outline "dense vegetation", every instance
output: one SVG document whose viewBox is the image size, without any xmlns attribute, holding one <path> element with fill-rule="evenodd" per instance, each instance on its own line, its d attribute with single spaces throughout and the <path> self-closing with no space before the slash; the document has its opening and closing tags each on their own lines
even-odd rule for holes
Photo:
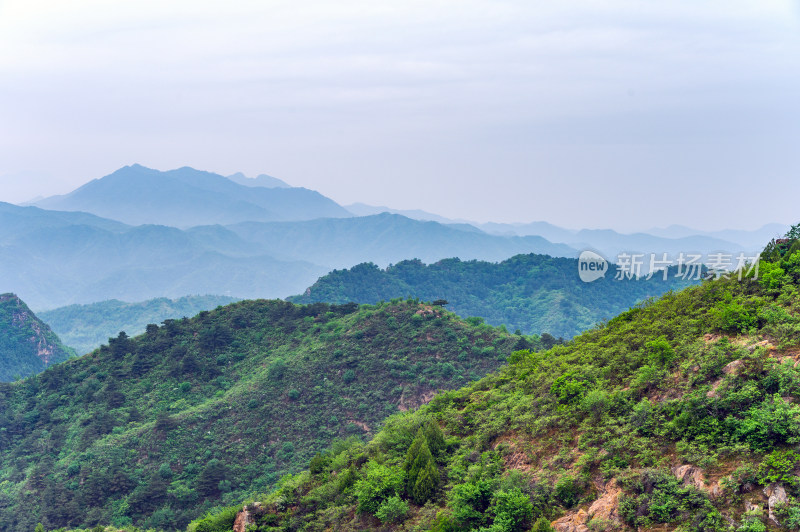
<svg viewBox="0 0 800 532">
<path fill-rule="evenodd" d="M 670 274 L 665 282 L 660 274 L 648 280 L 625 279 L 615 280 L 617 269 L 613 264 L 605 277 L 589 284 L 579 280 L 577 260 L 543 255 L 518 255 L 498 263 L 449 259 L 426 265 L 418 260 L 406 260 L 382 270 L 372 263 L 360 264 L 348 270 L 336 270 L 321 278 L 303 294 L 288 299 L 298 303 L 324 302 L 335 303 L 372 303 L 397 297 L 416 297 L 426 300 L 444 299 L 449 302 L 448 308 L 462 316 L 481 316 L 490 324 L 530 333 L 544 333 L 569 338 L 627 309 L 637 302 L 691 284 Z"/>
<path fill-rule="evenodd" d="M 768 245 L 758 276 L 713 280 L 632 308 L 604 324 L 546 352 L 515 351 L 505 368 L 459 390 L 442 393 L 417 411 L 393 416 L 371 442 L 340 443 L 315 456 L 304 473 L 283 478 L 279 489 L 245 506 L 256 530 L 399 530 L 564 531 L 634 529 L 763 532 L 768 528 L 800 529 L 800 404 L 800 241 L 793 239 Z M 239 506 L 195 520 L 188 529 L 198 532 L 229 530 Z"/>
<path fill-rule="evenodd" d="M 61 362 L 74 355 L 74 351 L 62 344 L 56 334 L 32 312 L 23 301 L 13 294 L 0 294 L 0 381 L 11 381 L 40 372 L 50 365 Z"/>
<path fill-rule="evenodd" d="M 123 330 L 130 336 L 138 335 L 144 332 L 148 323 L 160 323 L 167 319 L 175 319 L 195 315 L 200 312 L 237 301 L 233 297 L 208 295 L 206 296 L 188 296 L 177 299 L 160 298 L 134 303 L 112 300 L 83 305 L 71 305 L 37 313 L 39 317 L 48 324 L 61 340 L 81 354 L 90 352 L 116 335 Z"/>
<path fill-rule="evenodd" d="M 438 390 L 459 387 L 498 368 L 514 350 L 537 344 L 538 338 L 515 336 L 473 320 L 465 323 L 446 310 L 412 301 L 399 301 L 373 306 L 315 304 L 301 307 L 287 302 L 262 300 L 238 302 L 188 319 L 166 320 L 162 326 L 148 325 L 144 334 L 133 339 L 122 333 L 91 354 L 60 364 L 24 381 L 0 386 L 0 529 L 14 531 L 32 530 L 39 521 L 47 528 L 93 526 L 99 523 L 175 529 L 216 505 L 238 502 L 255 492 L 268 490 L 283 473 L 300 471 L 314 454 L 326 448 L 335 438 L 359 438 L 374 433 L 387 415 L 421 405 Z"/>
</svg>

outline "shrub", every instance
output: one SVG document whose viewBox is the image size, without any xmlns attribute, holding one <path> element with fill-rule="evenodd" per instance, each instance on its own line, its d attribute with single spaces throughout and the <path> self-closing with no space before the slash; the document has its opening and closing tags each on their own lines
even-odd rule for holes
<svg viewBox="0 0 800 532">
<path fill-rule="evenodd" d="M 768 451 L 781 444 L 792 444 L 800 442 L 800 407 L 787 403 L 778 395 L 773 395 L 771 402 L 768 398 L 762 403 L 748 410 L 743 420 L 725 420 L 735 426 L 735 436 L 756 451 Z"/>
<path fill-rule="evenodd" d="M 226 532 L 232 529 L 237 513 L 242 510 L 242 506 L 230 506 L 216 512 L 210 512 L 201 519 L 193 522 L 187 527 L 188 532 Z"/>
<path fill-rule="evenodd" d="M 272 380 L 278 381 L 282 379 L 285 373 L 287 368 L 287 364 L 282 358 L 278 358 L 269 365 L 268 372 L 268 377 Z"/>
<path fill-rule="evenodd" d="M 740 525 L 736 530 L 739 532 L 766 532 L 766 527 L 762 520 L 763 512 L 757 509 L 746 512 L 743 516 L 743 519 Z"/>
<path fill-rule="evenodd" d="M 550 389 L 550 393 L 563 405 L 571 404 L 583 396 L 589 388 L 589 382 L 573 372 L 568 372 L 555 379 Z"/>
<path fill-rule="evenodd" d="M 453 519 L 465 529 L 478 527 L 482 522 L 491 502 L 492 496 L 492 487 L 490 483 L 486 481 L 480 480 L 474 482 L 454 485 L 449 494 L 449 505 L 453 510 Z"/>
<path fill-rule="evenodd" d="M 660 367 L 665 367 L 670 365 L 675 357 L 675 353 L 672 347 L 665 337 L 663 335 L 657 339 L 646 343 L 645 348 L 648 359 L 648 364 Z"/>
<path fill-rule="evenodd" d="M 534 524 L 530 532 L 555 532 L 555 530 L 552 526 L 550 522 L 544 517 L 540 517 Z"/>
<path fill-rule="evenodd" d="M 169 464 L 165 463 L 162 463 L 158 471 L 159 476 L 164 479 L 169 479 L 173 477 L 173 472 Z"/>
<path fill-rule="evenodd" d="M 711 309 L 711 313 L 714 317 L 715 326 L 724 331 L 746 333 L 755 327 L 758 321 L 757 314 L 752 310 L 747 308 L 735 300 L 727 303 L 719 303 Z"/>
<path fill-rule="evenodd" d="M 554 487 L 554 497 L 564 506 L 568 508 L 573 506 L 579 502 L 583 490 L 582 483 L 577 480 L 574 476 L 567 474 L 558 479 Z"/>
<path fill-rule="evenodd" d="M 364 477 L 355 483 L 355 493 L 358 501 L 357 512 L 366 512 L 375 515 L 383 503 L 389 499 L 398 495 L 402 491 L 405 480 L 405 475 L 402 469 L 383 465 L 370 460 L 365 467 Z"/>
<path fill-rule="evenodd" d="M 403 521 L 407 516 L 409 508 L 409 504 L 398 496 L 395 495 L 390 497 L 382 503 L 380 505 L 375 514 L 383 523 L 395 523 Z"/>
<path fill-rule="evenodd" d="M 495 516 L 495 522 L 500 521 L 503 525 L 505 530 L 516 532 L 517 531 L 527 530 L 533 517 L 533 506 L 528 496 L 522 492 L 519 488 L 514 488 L 508 491 L 500 491 L 495 494 L 492 503 L 492 509 Z"/>
<path fill-rule="evenodd" d="M 794 485 L 798 484 L 798 477 L 793 474 L 795 467 L 800 461 L 800 454 L 792 450 L 776 450 L 764 457 L 758 469 L 758 479 L 759 483 L 764 485 L 775 482 L 779 482 Z"/>
</svg>

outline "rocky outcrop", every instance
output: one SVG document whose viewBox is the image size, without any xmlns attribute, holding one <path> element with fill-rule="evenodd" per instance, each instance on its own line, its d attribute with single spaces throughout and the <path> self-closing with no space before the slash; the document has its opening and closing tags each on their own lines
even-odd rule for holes
<svg viewBox="0 0 800 532">
<path fill-rule="evenodd" d="M 768 498 L 768 514 L 769 520 L 773 522 L 776 526 L 781 526 L 775 515 L 775 510 L 778 505 L 786 504 L 789 501 L 785 490 L 781 484 L 777 483 L 773 483 L 764 488 L 764 493 Z"/>
<path fill-rule="evenodd" d="M 705 476 L 701 468 L 687 464 L 671 468 L 673 473 L 677 479 L 687 486 L 693 486 L 700 491 L 707 493 L 710 498 L 717 498 L 722 494 L 722 490 L 718 483 L 707 484 Z"/>
<path fill-rule="evenodd" d="M 602 495 L 589 506 L 588 510 L 581 509 L 576 512 L 567 515 L 551 523 L 553 527 L 557 532 L 587 532 L 591 529 L 586 525 L 593 520 L 597 520 L 606 522 L 614 528 L 618 528 L 620 524 L 619 513 L 618 500 L 622 490 L 614 478 L 602 488 Z"/>
<path fill-rule="evenodd" d="M 722 371 L 725 375 L 734 376 L 738 375 L 744 367 L 744 362 L 740 359 L 732 361 L 723 367 Z"/>
<path fill-rule="evenodd" d="M 614 478 L 605 486 L 602 496 L 593 502 L 589 508 L 587 513 L 591 519 L 601 519 L 617 523 L 620 521 L 618 511 L 618 500 L 622 490 Z"/>
<path fill-rule="evenodd" d="M 586 525 L 589 519 L 588 512 L 584 510 L 579 510 L 576 512 L 565 516 L 551 523 L 553 527 L 557 532 L 587 532 L 590 530 Z"/>
<path fill-rule="evenodd" d="M 251 505 L 245 506 L 236 516 L 233 527 L 233 532 L 246 532 L 248 525 L 255 525 L 255 514 L 261 510 L 261 505 L 258 501 Z"/>
<path fill-rule="evenodd" d="M 50 365 L 66 360 L 71 354 L 47 325 L 38 318 L 34 314 L 20 298 L 13 294 L 0 294 L 0 381 L 10 381 L 18 377 L 25 377 L 42 371 Z"/>
</svg>

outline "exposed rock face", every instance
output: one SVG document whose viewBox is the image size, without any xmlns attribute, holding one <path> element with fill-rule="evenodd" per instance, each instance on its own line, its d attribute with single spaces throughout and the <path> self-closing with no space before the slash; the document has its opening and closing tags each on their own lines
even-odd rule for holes
<svg viewBox="0 0 800 532">
<path fill-rule="evenodd" d="M 588 513 L 584 510 L 579 510 L 578 512 L 563 517 L 551 523 L 553 527 L 557 532 L 588 532 L 589 528 L 585 525 L 589 518 Z"/>
<path fill-rule="evenodd" d="M 726 365 L 722 370 L 724 374 L 729 375 L 738 375 L 744 366 L 744 362 L 740 359 L 739 360 L 735 360 Z"/>
<path fill-rule="evenodd" d="M 615 479 L 613 479 L 602 488 L 603 492 L 601 496 L 591 504 L 587 511 L 582 509 L 576 512 L 563 517 L 553 522 L 552 525 L 557 532 L 588 532 L 589 530 L 587 523 L 594 519 L 602 520 L 610 522 L 615 528 L 619 528 L 620 522 L 618 511 L 618 499 L 622 491 Z"/>
<path fill-rule="evenodd" d="M 755 511 L 756 512 L 760 511 L 760 506 L 755 504 L 750 501 L 745 501 L 744 503 L 744 507 L 746 512 L 751 512 Z"/>
<path fill-rule="evenodd" d="M 256 524 L 254 514 L 257 513 L 261 506 L 260 503 L 256 502 L 249 506 L 245 506 L 236 516 L 233 527 L 233 532 L 246 532 L 247 526 Z"/>
<path fill-rule="evenodd" d="M 773 483 L 764 488 L 764 493 L 768 498 L 768 510 L 769 508 L 768 516 L 770 521 L 772 521 L 775 525 L 780 526 L 780 524 L 775 515 L 775 509 L 778 504 L 785 504 L 788 500 L 786 492 L 782 485 L 777 483 Z"/>
<path fill-rule="evenodd" d="M 717 482 L 710 485 L 706 485 L 706 480 L 702 470 L 691 465 L 687 464 L 672 468 L 673 473 L 679 481 L 688 486 L 693 486 L 699 490 L 705 492 L 712 498 L 718 497 L 722 494 L 722 490 Z"/>
<path fill-rule="evenodd" d="M 398 409 L 403 412 L 417 408 L 422 405 L 427 403 L 435 396 L 436 392 L 431 390 L 418 394 L 410 394 L 406 397 L 406 392 L 409 388 L 408 386 L 404 387 L 398 402 Z"/>
<path fill-rule="evenodd" d="M 588 510 L 588 516 L 592 519 L 601 519 L 611 521 L 615 523 L 619 523 L 618 505 L 618 499 L 622 491 L 617 483 L 616 479 L 612 479 L 605 487 L 603 495 L 592 503 Z"/>
</svg>

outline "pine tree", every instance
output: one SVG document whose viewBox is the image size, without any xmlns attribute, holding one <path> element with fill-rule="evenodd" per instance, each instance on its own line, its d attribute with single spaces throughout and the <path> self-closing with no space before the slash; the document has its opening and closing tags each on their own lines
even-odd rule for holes
<svg viewBox="0 0 800 532">
<path fill-rule="evenodd" d="M 404 463 L 403 468 L 406 475 L 407 483 L 407 492 L 410 494 L 413 488 L 414 483 L 416 479 L 416 475 L 413 475 L 413 481 L 412 478 L 412 471 L 416 459 L 419 454 L 422 447 L 426 443 L 426 439 L 421 428 L 418 431 L 407 452 Z"/>
<path fill-rule="evenodd" d="M 404 466 L 407 481 L 406 491 L 417 504 L 424 504 L 434 493 L 438 486 L 439 480 L 439 473 L 422 427 L 417 433 L 406 455 Z"/>
<path fill-rule="evenodd" d="M 437 423 L 430 419 L 424 426 L 424 433 L 426 441 L 432 455 L 438 458 L 440 454 L 446 446 L 443 434 Z"/>
<path fill-rule="evenodd" d="M 439 480 L 439 472 L 431 457 L 425 464 L 419 472 L 416 479 L 412 492 L 412 496 L 415 503 L 422 505 L 432 498 L 438 486 Z"/>
</svg>

